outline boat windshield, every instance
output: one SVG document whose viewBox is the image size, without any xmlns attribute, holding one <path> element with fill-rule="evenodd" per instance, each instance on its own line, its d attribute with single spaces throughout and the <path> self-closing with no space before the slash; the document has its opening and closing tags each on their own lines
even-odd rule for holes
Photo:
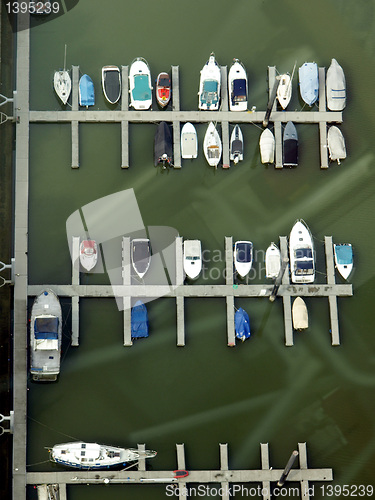
<svg viewBox="0 0 375 500">
<path fill-rule="evenodd" d="M 34 326 L 35 338 L 39 340 L 42 339 L 57 339 L 59 320 L 57 317 L 39 317 L 35 319 Z"/>
<path fill-rule="evenodd" d="M 308 261 L 300 261 L 296 263 L 295 272 L 296 275 L 312 275 L 314 272 L 314 268 L 312 259 Z"/>
<path fill-rule="evenodd" d="M 242 262 L 246 263 L 251 261 L 251 245 L 247 244 L 238 244 L 237 247 L 236 255 L 236 259 L 238 262 Z"/>
<path fill-rule="evenodd" d="M 299 260 L 300 259 L 312 259 L 313 257 L 312 253 L 312 249 L 307 247 L 308 248 L 299 248 L 294 251 L 294 253 L 295 259 Z"/>
<path fill-rule="evenodd" d="M 159 86 L 164 87 L 169 87 L 170 85 L 170 79 L 166 77 L 161 77 L 163 78 L 160 78 L 159 82 Z"/>
<path fill-rule="evenodd" d="M 198 260 L 201 258 L 198 256 L 186 256 L 186 258 L 185 256 L 186 260 L 191 260 L 193 261 Z"/>
</svg>

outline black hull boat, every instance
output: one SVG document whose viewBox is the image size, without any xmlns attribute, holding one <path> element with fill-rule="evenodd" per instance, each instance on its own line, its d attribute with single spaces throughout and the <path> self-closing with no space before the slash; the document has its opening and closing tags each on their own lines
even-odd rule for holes
<svg viewBox="0 0 375 500">
<path fill-rule="evenodd" d="M 286 125 L 284 130 L 283 141 L 283 165 L 289 167 L 294 167 L 298 165 L 298 137 L 296 128 L 290 120 Z"/>
<path fill-rule="evenodd" d="M 172 134 L 171 130 L 169 126 L 166 122 L 161 122 L 158 126 L 155 136 L 154 145 L 154 165 L 156 166 L 161 162 L 165 168 L 168 165 L 172 166 L 173 152 L 173 143 Z"/>
</svg>

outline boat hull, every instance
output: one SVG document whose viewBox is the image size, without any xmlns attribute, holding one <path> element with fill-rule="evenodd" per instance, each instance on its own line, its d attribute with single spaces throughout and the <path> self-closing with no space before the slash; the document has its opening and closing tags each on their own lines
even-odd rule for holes
<svg viewBox="0 0 375 500">
<path fill-rule="evenodd" d="M 222 143 L 218 132 L 213 122 L 210 122 L 207 129 L 204 139 L 203 147 L 205 156 L 207 161 L 210 166 L 217 167 L 220 161 L 222 152 Z"/>
<path fill-rule="evenodd" d="M 104 95 L 107 100 L 110 104 L 116 104 L 119 100 L 121 96 L 121 76 L 119 68 L 116 66 L 104 66 L 102 69 L 102 86 Z"/>
<path fill-rule="evenodd" d="M 301 220 L 297 220 L 291 231 L 289 239 L 289 249 L 290 265 L 291 279 L 292 283 L 313 283 L 315 278 L 315 261 L 313 241 L 310 231 L 306 224 Z"/>
<path fill-rule="evenodd" d="M 277 98 L 282 109 L 286 109 L 291 99 L 292 91 L 292 87 L 291 76 L 287 73 L 288 74 L 284 74 L 280 75 L 280 79 L 279 84 L 277 90 Z"/>
<path fill-rule="evenodd" d="M 141 280 L 148 270 L 150 266 L 151 260 L 151 251 L 150 240 L 145 238 L 139 238 L 137 239 L 133 239 L 131 243 L 131 260 L 133 268 Z"/>
<path fill-rule="evenodd" d="M 215 59 L 214 55 L 212 53 L 209 59 L 201 71 L 200 78 L 199 93 L 198 91 L 199 101 L 199 110 L 218 110 L 220 102 L 221 80 L 221 70 Z"/>
<path fill-rule="evenodd" d="M 305 103 L 311 106 L 318 100 L 319 94 L 319 81 L 318 68 L 316 63 L 304 63 L 299 69 L 299 79 L 300 93 L 302 98 Z"/>
<path fill-rule="evenodd" d="M 131 338 L 143 338 L 148 337 L 149 333 L 148 316 L 147 309 L 144 303 L 140 300 L 138 300 L 133 307 L 131 311 Z"/>
<path fill-rule="evenodd" d="M 239 126 L 237 125 L 236 125 L 233 130 L 231 135 L 230 144 L 230 160 L 232 160 L 235 164 L 243 160 L 243 135 L 241 130 Z"/>
<path fill-rule="evenodd" d="M 170 101 L 171 97 L 171 80 L 169 74 L 165 72 L 161 72 L 157 77 L 155 93 L 158 105 L 162 108 L 166 107 Z"/>
<path fill-rule="evenodd" d="M 353 269 L 353 252 L 351 244 L 334 244 L 334 253 L 335 265 L 338 271 L 345 280 L 347 280 Z"/>
<path fill-rule="evenodd" d="M 243 65 L 239 60 L 235 59 L 229 71 L 228 78 L 229 105 L 230 111 L 246 111 L 248 106 L 248 84 L 246 71 Z"/>
<path fill-rule="evenodd" d="M 181 157 L 184 159 L 192 159 L 197 158 L 198 154 L 198 146 L 197 133 L 195 127 L 189 122 L 184 124 L 181 131 Z"/>
<path fill-rule="evenodd" d="M 270 129 L 266 128 L 261 134 L 259 142 L 261 159 L 262 164 L 274 163 L 275 151 L 275 139 L 274 135 Z"/>
<path fill-rule="evenodd" d="M 297 297 L 293 303 L 292 310 L 292 314 L 293 328 L 296 330 L 303 330 L 308 328 L 308 314 L 307 307 L 304 301 L 301 297 Z"/>
<path fill-rule="evenodd" d="M 345 108 L 346 104 L 346 84 L 344 72 L 342 68 L 336 60 L 337 59 L 331 59 L 331 64 L 327 71 L 326 80 L 326 92 L 327 106 L 329 110 L 336 111 L 341 111 Z"/>
<path fill-rule="evenodd" d="M 83 240 L 80 245 L 80 261 L 81 265 L 85 271 L 89 272 L 94 268 L 97 263 L 98 254 L 96 241 L 92 240 Z"/>
<path fill-rule="evenodd" d="M 240 277 L 243 278 L 248 275 L 252 267 L 253 259 L 253 246 L 252 242 L 248 241 L 236 241 L 234 247 L 234 255 L 233 253 L 235 270 Z"/>
<path fill-rule="evenodd" d="M 66 105 L 71 93 L 71 78 L 69 72 L 65 70 L 61 71 L 55 71 L 54 76 L 54 88 L 57 95 L 60 99 L 64 105 Z"/>
<path fill-rule="evenodd" d="M 280 251 L 278 247 L 272 242 L 270 246 L 267 248 L 265 257 L 266 277 L 271 279 L 276 278 L 279 274 L 281 266 L 281 260 Z"/>
<path fill-rule="evenodd" d="M 202 259 L 201 244 L 200 240 L 185 240 L 183 244 L 183 265 L 185 274 L 191 279 L 196 279 L 199 275 L 202 269 Z"/>
<path fill-rule="evenodd" d="M 240 340 L 244 341 L 249 338 L 251 334 L 250 327 L 250 323 L 248 313 L 242 308 L 240 308 L 236 311 L 235 316 L 235 329 L 236 337 Z"/>
<path fill-rule="evenodd" d="M 298 137 L 296 128 L 290 120 L 286 125 L 284 130 L 283 139 L 283 165 L 289 167 L 293 167 L 298 166 Z"/>
<path fill-rule="evenodd" d="M 172 165 L 173 161 L 173 139 L 171 130 L 169 125 L 165 122 L 161 122 L 158 126 L 155 134 L 154 143 L 154 164 L 156 167 L 159 163 L 163 163 L 165 165 Z"/>
<path fill-rule="evenodd" d="M 132 107 L 136 110 L 146 110 L 150 108 L 152 104 L 152 94 L 151 73 L 147 62 L 141 58 L 137 58 L 131 65 L 129 71 L 129 83 L 130 105 Z"/>
<path fill-rule="evenodd" d="M 339 165 L 341 160 L 346 158 L 346 150 L 345 141 L 342 133 L 340 129 L 336 126 L 330 126 L 328 130 L 327 139 L 327 143 L 329 152 L 329 156 L 332 161 L 337 161 Z"/>
</svg>

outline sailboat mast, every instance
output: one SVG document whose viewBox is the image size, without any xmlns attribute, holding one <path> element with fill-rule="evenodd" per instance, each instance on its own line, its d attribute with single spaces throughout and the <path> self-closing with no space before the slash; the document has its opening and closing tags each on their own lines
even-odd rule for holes
<svg viewBox="0 0 375 500">
<path fill-rule="evenodd" d="M 66 59 L 67 45 L 65 44 L 64 59 L 64 72 L 66 69 Z"/>
</svg>

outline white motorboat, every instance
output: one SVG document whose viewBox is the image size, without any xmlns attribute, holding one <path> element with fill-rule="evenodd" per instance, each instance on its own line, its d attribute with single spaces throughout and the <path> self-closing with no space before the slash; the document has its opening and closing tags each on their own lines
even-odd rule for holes
<svg viewBox="0 0 375 500">
<path fill-rule="evenodd" d="M 189 122 L 184 124 L 181 131 L 181 157 L 184 159 L 188 159 L 197 158 L 198 154 L 198 146 L 197 133 L 194 125 Z"/>
<path fill-rule="evenodd" d="M 329 156 L 332 161 L 336 161 L 339 165 L 341 160 L 346 158 L 346 150 L 345 141 L 342 133 L 340 129 L 336 126 L 330 126 L 328 130 L 327 139 L 327 143 L 329 152 Z"/>
<path fill-rule="evenodd" d="M 121 448 L 112 446 L 102 445 L 95 443 L 76 442 L 54 445 L 50 451 L 50 461 L 78 469 L 100 469 L 112 467 L 118 465 L 127 465 L 138 460 L 156 457 L 157 452 L 149 450 L 141 451 L 137 449 L 129 448 Z"/>
<path fill-rule="evenodd" d="M 230 144 L 230 160 L 232 160 L 236 165 L 238 162 L 243 160 L 243 135 L 239 125 L 236 125 L 233 130 L 231 135 Z"/>
<path fill-rule="evenodd" d="M 132 62 L 129 71 L 129 83 L 130 105 L 132 107 L 136 110 L 146 110 L 150 108 L 152 104 L 152 93 L 151 72 L 147 62 L 145 59 L 139 57 Z"/>
<path fill-rule="evenodd" d="M 62 312 L 60 302 L 55 293 L 51 289 L 47 289 L 36 297 L 31 310 L 30 329 L 30 372 L 34 381 L 56 381 L 60 372 L 61 342 L 62 340 Z"/>
<path fill-rule="evenodd" d="M 210 122 L 207 129 L 204 139 L 203 147 L 205 156 L 208 163 L 211 166 L 217 167 L 221 157 L 222 151 L 222 143 L 218 132 L 213 122 Z"/>
<path fill-rule="evenodd" d="M 64 105 L 67 104 L 71 91 L 72 84 L 71 83 L 71 78 L 69 73 L 66 69 L 66 50 L 67 46 L 65 44 L 64 63 L 64 70 L 55 71 L 54 76 L 54 88 L 57 95 L 63 103 Z"/>
<path fill-rule="evenodd" d="M 275 151 L 275 139 L 274 135 L 270 129 L 266 128 L 262 133 L 260 137 L 259 143 L 260 147 L 261 161 L 263 164 L 270 163 L 274 163 Z"/>
<path fill-rule="evenodd" d="M 351 244 L 347 243 L 348 244 L 334 244 L 334 254 L 335 264 L 338 271 L 345 280 L 348 278 L 352 271 L 353 267 L 353 250 Z"/>
<path fill-rule="evenodd" d="M 132 265 L 134 269 L 138 276 L 142 279 L 148 270 L 150 266 L 151 258 L 151 249 L 150 240 L 145 238 L 140 238 L 136 239 L 133 239 L 131 243 L 131 257 Z"/>
<path fill-rule="evenodd" d="M 86 271 L 90 271 L 93 269 L 97 262 L 98 257 L 97 244 L 95 240 L 83 240 L 80 245 L 80 261 L 81 265 Z"/>
<path fill-rule="evenodd" d="M 315 262 L 313 240 L 310 231 L 305 222 L 301 220 L 297 220 L 292 228 L 289 239 L 290 270 L 292 283 L 313 283 L 315 278 Z"/>
<path fill-rule="evenodd" d="M 229 71 L 228 78 L 228 82 L 229 104 L 230 111 L 246 111 L 248 106 L 248 83 L 246 71 L 242 63 L 238 59 L 234 59 L 233 63 Z"/>
<path fill-rule="evenodd" d="M 273 241 L 266 251 L 265 260 L 266 274 L 266 278 L 275 278 L 279 275 L 281 264 L 281 258 L 279 249 Z"/>
<path fill-rule="evenodd" d="M 114 104 L 118 102 L 120 98 L 121 94 L 121 75 L 120 70 L 117 66 L 113 65 L 107 65 L 102 68 L 102 84 L 103 92 L 105 97 L 109 103 Z"/>
<path fill-rule="evenodd" d="M 252 242 L 248 241 L 236 241 L 234 247 L 234 261 L 235 269 L 239 276 L 243 278 L 250 272 L 252 266 L 253 260 L 253 246 Z"/>
<path fill-rule="evenodd" d="M 279 75 L 279 79 L 280 77 L 279 84 L 277 90 L 277 98 L 281 107 L 285 110 L 291 100 L 292 90 L 292 81 L 291 77 L 289 73 Z"/>
<path fill-rule="evenodd" d="M 221 81 L 221 71 L 220 67 L 216 61 L 214 53 L 211 53 L 209 59 L 204 66 L 200 73 L 200 82 L 198 95 L 199 97 L 199 110 L 218 110 L 220 101 Z"/>
<path fill-rule="evenodd" d="M 327 106 L 329 110 L 336 111 L 341 111 L 345 108 L 346 104 L 346 84 L 344 72 L 342 68 L 339 64 L 336 59 L 333 58 L 329 67 L 327 71 L 326 80 L 326 90 Z"/>
<path fill-rule="evenodd" d="M 198 277 L 201 271 L 202 267 L 202 259 L 201 244 L 200 240 L 185 240 L 183 244 L 183 267 L 186 274 L 189 278 L 194 279 Z"/>
<path fill-rule="evenodd" d="M 296 330 L 303 330 L 308 328 L 308 313 L 306 304 L 301 297 L 297 297 L 293 302 L 292 309 L 292 314 L 293 328 Z"/>
</svg>

